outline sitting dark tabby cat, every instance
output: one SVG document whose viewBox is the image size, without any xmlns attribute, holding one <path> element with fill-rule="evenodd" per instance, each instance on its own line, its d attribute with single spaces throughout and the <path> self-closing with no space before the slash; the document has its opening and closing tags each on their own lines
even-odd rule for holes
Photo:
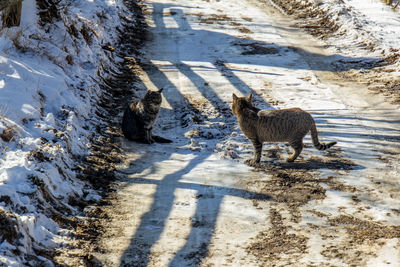
<svg viewBox="0 0 400 267">
<path fill-rule="evenodd" d="M 325 144 L 318 141 L 318 134 L 314 120 L 309 113 L 298 108 L 294 108 L 278 110 L 261 110 L 253 106 L 251 101 L 252 93 L 245 97 L 238 97 L 233 93 L 233 103 L 232 108 L 233 114 L 237 117 L 240 128 L 246 136 L 253 144 L 255 152 L 254 159 L 249 161 L 250 164 L 260 163 L 263 142 L 288 142 L 294 150 L 293 154 L 287 158 L 287 162 L 293 162 L 299 155 L 303 148 L 303 138 L 310 130 L 313 144 L 318 150 L 324 150 L 329 148 L 336 144 L 335 142 Z"/>
<path fill-rule="evenodd" d="M 140 100 L 132 102 L 126 109 L 123 116 L 122 123 L 122 132 L 126 138 L 132 141 L 136 141 L 150 144 L 155 142 L 164 143 L 171 143 L 172 141 L 161 137 L 152 135 L 152 128 L 158 114 L 162 99 L 161 94 L 162 88 L 157 91 L 147 91 L 146 95 Z"/>
</svg>

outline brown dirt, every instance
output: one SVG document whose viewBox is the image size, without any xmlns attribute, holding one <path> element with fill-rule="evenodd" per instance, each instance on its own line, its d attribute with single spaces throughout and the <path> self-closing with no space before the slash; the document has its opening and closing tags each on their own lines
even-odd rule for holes
<svg viewBox="0 0 400 267">
<path fill-rule="evenodd" d="M 325 190 L 320 183 L 325 183 L 336 190 L 351 191 L 355 192 L 356 190 L 342 184 L 333 177 L 324 178 L 320 178 L 318 174 L 318 169 L 347 170 L 354 169 L 357 165 L 351 161 L 336 155 L 335 156 L 321 157 L 314 156 L 307 160 L 298 160 L 292 163 L 281 163 L 277 165 L 273 162 L 261 163 L 254 166 L 256 171 L 263 171 L 272 175 L 272 178 L 266 182 L 264 181 L 255 181 L 247 182 L 247 187 L 258 188 L 257 193 L 265 194 L 271 196 L 271 200 L 278 203 L 285 203 L 294 210 L 307 203 L 312 200 L 325 199 Z"/>
<path fill-rule="evenodd" d="M 274 266 L 279 263 L 283 254 L 291 255 L 290 263 L 293 264 L 307 251 L 307 237 L 290 232 L 291 228 L 285 225 L 283 217 L 276 208 L 270 208 L 270 217 L 271 228 L 265 231 L 259 233 L 256 237 L 256 241 L 247 247 L 247 252 L 256 256 L 260 263 L 260 266 L 267 266 L 263 264 L 267 264 Z"/>
<path fill-rule="evenodd" d="M 249 34 L 253 33 L 251 30 L 246 27 L 242 26 L 239 26 L 235 28 L 237 29 L 237 30 L 242 33 Z"/>
<path fill-rule="evenodd" d="M 360 244 L 367 242 L 372 243 L 382 238 L 385 239 L 400 238 L 400 226 L 390 226 L 384 225 L 378 222 L 362 220 L 349 215 L 341 215 L 334 218 L 328 219 L 329 223 L 333 226 L 338 226 L 343 225 L 347 233 L 350 238 L 349 243 L 353 243 Z"/>
<path fill-rule="evenodd" d="M 255 42 L 251 42 L 253 43 L 243 44 L 237 44 L 240 46 L 245 50 L 240 54 L 244 55 L 248 55 L 265 54 L 275 54 L 279 53 L 279 49 L 273 46 L 266 46 L 259 44 Z"/>
<path fill-rule="evenodd" d="M 251 30 L 244 26 L 240 23 L 237 22 L 232 18 L 224 14 L 213 14 L 209 16 L 204 16 L 204 13 L 200 12 L 199 13 L 195 13 L 191 14 L 194 15 L 199 18 L 199 22 L 205 24 L 214 24 L 214 23 L 218 24 L 225 25 L 229 22 L 229 24 L 242 33 L 253 33 Z M 251 20 L 251 18 L 246 18 L 247 22 Z"/>
<path fill-rule="evenodd" d="M 199 17 L 199 21 L 200 23 L 209 24 L 213 24 L 215 23 L 220 24 L 224 24 L 228 21 L 233 21 L 234 19 L 224 14 L 213 14 L 209 16 L 206 17 L 205 18 L 203 13 L 196 13 L 193 15 L 195 15 Z"/>
</svg>

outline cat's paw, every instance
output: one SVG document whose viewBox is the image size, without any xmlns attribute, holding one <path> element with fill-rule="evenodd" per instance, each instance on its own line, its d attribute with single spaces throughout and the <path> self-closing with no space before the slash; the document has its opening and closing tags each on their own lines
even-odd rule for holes
<svg viewBox="0 0 400 267">
<path fill-rule="evenodd" d="M 295 159 L 291 157 L 289 157 L 285 160 L 289 163 L 295 162 L 294 161 Z"/>
<path fill-rule="evenodd" d="M 246 164 L 252 167 L 255 167 L 259 165 L 259 161 L 253 159 L 249 159 L 245 161 L 245 165 Z"/>
</svg>

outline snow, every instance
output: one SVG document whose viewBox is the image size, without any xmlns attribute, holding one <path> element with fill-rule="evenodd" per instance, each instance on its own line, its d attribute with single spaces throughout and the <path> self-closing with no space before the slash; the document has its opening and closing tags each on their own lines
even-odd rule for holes
<svg viewBox="0 0 400 267">
<path fill-rule="evenodd" d="M 399 254 L 396 248 L 396 242 L 399 242 L 395 239 L 392 239 L 387 241 L 387 242 L 381 250 L 376 254 L 380 255 L 376 258 L 369 260 L 366 265 L 369 266 L 391 266 L 396 267 L 400 266 L 400 262 L 399 259 L 394 258 L 393 255 Z"/>
<path fill-rule="evenodd" d="M 17 231 L 22 235 L 11 244 L 0 238 L 0 265 L 19 266 L 27 263 L 28 257 L 36 254 L 33 248 L 51 250 L 62 247 L 71 239 L 65 232 L 50 216 L 51 205 L 43 194 L 46 189 L 55 201 L 59 201 L 72 216 L 79 214 L 78 210 L 67 204 L 70 198 L 84 198 L 89 201 L 98 201 L 101 197 L 90 188 L 90 186 L 76 177 L 76 172 L 72 170 L 77 163 L 74 157 L 84 157 L 88 152 L 89 137 L 93 123 L 94 108 L 100 89 L 96 81 L 102 72 L 101 65 L 112 67 L 114 56 L 100 47 L 106 44 L 116 44 L 118 40 L 117 29 L 122 28 L 119 14 L 129 15 L 126 7 L 119 1 L 63 1 L 59 7 L 60 19 L 53 18 L 53 23 L 40 26 L 38 11 L 34 0 L 23 0 L 21 23 L 19 27 L 5 28 L 0 33 L 0 131 L 3 135 L 10 129 L 9 137 L 0 138 L 1 149 L 0 166 L 0 197 L 10 197 L 0 203 L 0 212 L 7 211 L 15 216 Z M 34 261 L 34 265 L 53 264 L 39 255 Z M 88 31 L 91 39 L 88 45 L 80 32 L 84 28 Z M 70 34 L 73 25 L 77 30 L 76 36 Z"/>
</svg>

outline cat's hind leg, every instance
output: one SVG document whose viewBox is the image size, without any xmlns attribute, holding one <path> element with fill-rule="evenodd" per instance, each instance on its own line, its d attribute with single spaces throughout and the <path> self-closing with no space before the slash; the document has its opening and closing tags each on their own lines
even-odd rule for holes
<svg viewBox="0 0 400 267">
<path fill-rule="evenodd" d="M 303 144 L 302 140 L 297 140 L 289 143 L 294 150 L 294 152 L 287 158 L 287 162 L 293 162 L 300 154 L 302 150 L 304 145 Z"/>
</svg>

